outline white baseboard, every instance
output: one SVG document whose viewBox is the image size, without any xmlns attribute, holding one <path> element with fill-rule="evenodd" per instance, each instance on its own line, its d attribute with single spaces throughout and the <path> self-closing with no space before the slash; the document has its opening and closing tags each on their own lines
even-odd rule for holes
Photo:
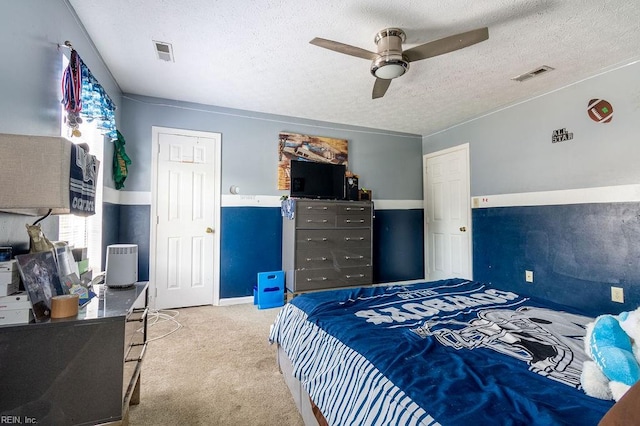
<svg viewBox="0 0 640 426">
<path fill-rule="evenodd" d="M 249 303 L 253 304 L 254 299 L 253 296 L 244 296 L 246 297 L 226 298 L 220 299 L 218 305 L 221 306 L 227 306 L 241 304 L 245 304 Z"/>
</svg>

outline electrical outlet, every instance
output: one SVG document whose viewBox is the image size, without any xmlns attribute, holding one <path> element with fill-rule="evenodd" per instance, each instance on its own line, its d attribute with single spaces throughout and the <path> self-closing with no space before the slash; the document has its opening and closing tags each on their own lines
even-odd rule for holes
<svg viewBox="0 0 640 426">
<path fill-rule="evenodd" d="M 612 285 L 611 290 L 611 299 L 613 302 L 624 303 L 624 295 L 623 288 L 619 287 L 613 287 Z"/>
<path fill-rule="evenodd" d="M 525 281 L 531 283 L 534 281 L 533 275 L 533 271 L 527 270 L 525 270 Z"/>
</svg>

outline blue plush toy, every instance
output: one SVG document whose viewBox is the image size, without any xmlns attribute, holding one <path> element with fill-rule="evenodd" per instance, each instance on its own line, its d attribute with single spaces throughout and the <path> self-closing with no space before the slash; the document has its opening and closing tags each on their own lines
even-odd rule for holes
<svg viewBox="0 0 640 426">
<path fill-rule="evenodd" d="M 594 361 L 584 361 L 581 379 L 581 384 L 587 394 L 598 398 L 619 400 L 626 391 L 640 379 L 640 363 L 635 353 L 635 344 L 640 342 L 640 310 L 629 312 L 624 312 L 617 316 L 609 315 L 603 315 L 596 318 L 594 322 L 588 325 L 585 340 L 585 350 L 587 354 Z"/>
</svg>

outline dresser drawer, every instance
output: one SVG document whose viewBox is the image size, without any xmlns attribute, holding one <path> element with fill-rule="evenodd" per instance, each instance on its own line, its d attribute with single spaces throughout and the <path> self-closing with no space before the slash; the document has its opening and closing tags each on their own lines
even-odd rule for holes
<svg viewBox="0 0 640 426">
<path fill-rule="evenodd" d="M 336 250 L 335 255 L 336 261 L 341 268 L 360 266 L 369 266 L 372 264 L 371 249 L 368 247 L 356 247 L 348 249 Z"/>
<path fill-rule="evenodd" d="M 347 229 L 341 230 L 342 234 L 341 238 L 343 243 L 344 243 L 344 247 L 371 247 L 371 237 L 372 237 L 370 228 L 363 229 Z"/>
<path fill-rule="evenodd" d="M 323 214 L 331 214 L 335 215 L 337 211 L 336 203 L 329 202 L 319 201 L 297 200 L 296 212 L 298 216 L 310 215 Z"/>
<path fill-rule="evenodd" d="M 298 215 L 296 218 L 296 227 L 301 229 L 336 228 L 336 214 L 306 214 L 304 215 Z"/>
<path fill-rule="evenodd" d="M 362 204 L 341 204 L 337 206 L 337 214 L 342 215 L 349 215 L 353 214 L 358 215 L 366 215 L 371 216 L 371 205 L 369 204 L 366 205 Z"/>
<path fill-rule="evenodd" d="M 295 268 L 299 270 L 302 269 L 326 269 L 330 268 L 339 269 L 344 267 L 359 266 L 365 266 L 371 264 L 371 257 L 370 248 L 366 247 L 356 247 L 348 249 L 347 248 L 320 248 L 304 250 L 299 250 L 296 254 L 296 259 Z"/>
<path fill-rule="evenodd" d="M 343 268 L 339 270 L 333 269 L 319 269 L 299 270 L 295 271 L 295 292 L 302 291 L 325 289 L 340 287 L 368 284 L 372 282 L 372 266 L 363 266 L 359 267 Z"/>
<path fill-rule="evenodd" d="M 310 249 L 308 250 L 298 250 L 296 254 L 295 265 L 295 270 L 310 269 L 327 269 L 334 268 L 336 264 L 332 250 L 328 249 Z"/>
<path fill-rule="evenodd" d="M 299 269 L 295 271 L 295 287 L 294 291 L 311 290 L 335 287 L 339 285 L 340 279 L 340 273 L 331 267 L 326 269 Z"/>
<path fill-rule="evenodd" d="M 372 284 L 372 265 L 363 266 L 348 268 L 343 268 L 341 271 L 341 285 L 346 286 L 351 286 L 368 284 Z"/>
<path fill-rule="evenodd" d="M 355 214 L 352 215 L 336 215 L 336 227 L 340 228 L 343 227 L 371 227 L 371 215 Z"/>
<path fill-rule="evenodd" d="M 296 208 L 296 217 L 301 218 L 308 216 L 315 216 L 320 215 L 335 216 L 337 212 L 337 208 L 336 205 L 328 202 L 318 201 L 304 201 L 298 200 Z"/>
<path fill-rule="evenodd" d="M 341 284 L 341 280 L 342 276 L 339 271 L 332 268 L 327 269 L 320 269 L 298 270 L 295 271 L 295 286 L 293 291 L 301 291 L 325 289 L 339 287 Z"/>
<path fill-rule="evenodd" d="M 357 247 L 370 247 L 371 233 L 370 229 L 327 229 L 325 230 L 300 230 L 296 232 L 296 241 L 297 249 L 302 250 L 306 250 L 310 248 L 327 248 L 340 247 L 344 248 Z"/>
</svg>

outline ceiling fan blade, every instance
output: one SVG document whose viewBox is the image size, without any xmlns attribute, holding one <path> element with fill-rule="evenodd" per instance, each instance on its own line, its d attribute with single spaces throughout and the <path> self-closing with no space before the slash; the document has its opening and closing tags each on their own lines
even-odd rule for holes
<svg viewBox="0 0 640 426">
<path fill-rule="evenodd" d="M 406 50 L 403 54 L 409 62 L 412 62 L 436 56 L 470 46 L 477 43 L 487 40 L 489 36 L 487 27 L 483 27 L 478 29 L 454 35 L 420 45 Z"/>
<path fill-rule="evenodd" d="M 374 60 L 377 56 L 377 54 L 357 47 L 334 41 L 321 38 L 315 38 L 310 41 L 311 44 L 331 50 L 341 53 L 365 59 Z"/>
<path fill-rule="evenodd" d="M 392 79 L 386 79 L 376 78 L 376 80 L 374 84 L 372 96 L 372 99 L 375 99 L 383 97 L 391 83 Z"/>
</svg>

